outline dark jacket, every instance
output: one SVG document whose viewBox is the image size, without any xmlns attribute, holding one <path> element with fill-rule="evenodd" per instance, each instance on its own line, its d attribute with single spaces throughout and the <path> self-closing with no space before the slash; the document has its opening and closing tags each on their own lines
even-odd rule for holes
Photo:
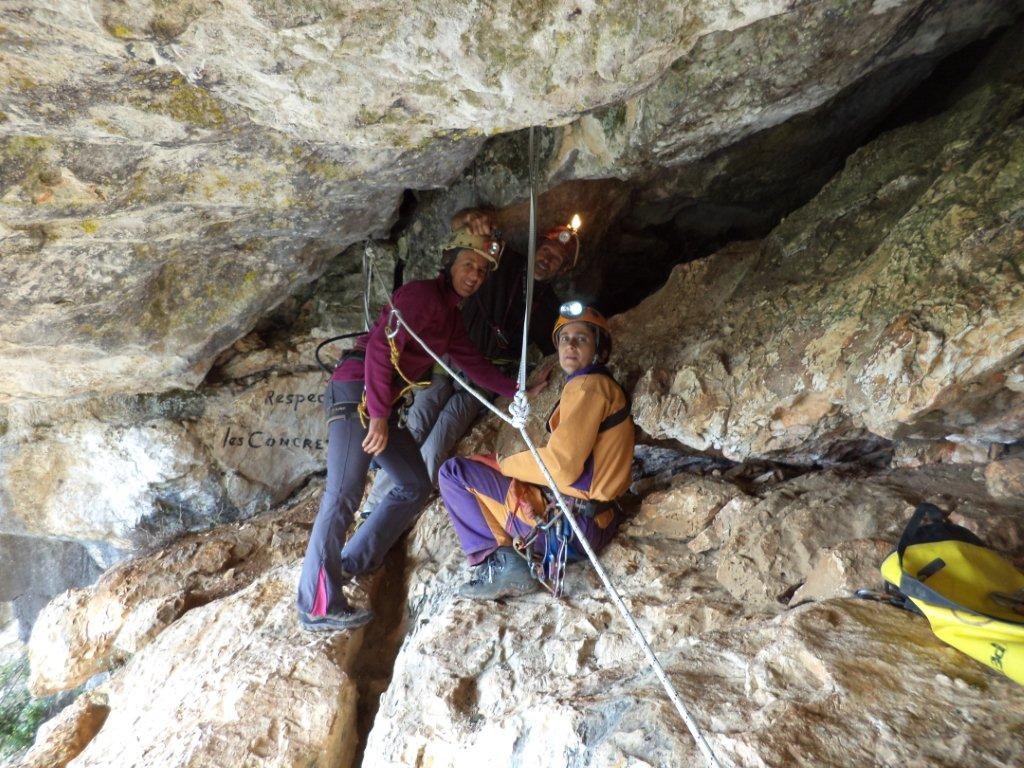
<svg viewBox="0 0 1024 768">
<path fill-rule="evenodd" d="M 462 313 L 470 339 L 487 359 L 518 361 L 521 351 L 525 293 L 526 256 L 513 251 L 506 251 L 498 269 L 490 275 L 478 292 L 464 302 Z M 530 320 L 530 341 L 538 346 L 546 356 L 556 351 L 551 340 L 551 331 L 558 316 L 559 300 L 548 282 L 534 282 L 533 307 Z"/>
</svg>

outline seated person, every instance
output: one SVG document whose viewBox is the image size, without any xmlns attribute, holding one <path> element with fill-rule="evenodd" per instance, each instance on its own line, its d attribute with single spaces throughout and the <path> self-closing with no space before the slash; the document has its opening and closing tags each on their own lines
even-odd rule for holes
<svg viewBox="0 0 1024 768">
<path fill-rule="evenodd" d="M 572 302 L 565 304 L 552 332 L 561 366 L 568 376 L 559 402 L 549 420 L 550 439 L 538 450 L 563 495 L 577 509 L 576 518 L 590 545 L 598 552 L 608 543 L 619 524 L 619 511 L 612 502 L 629 487 L 634 443 L 634 429 L 626 395 L 605 367 L 611 350 L 611 338 L 607 321 L 594 309 Z M 528 449 L 495 462 L 487 457 L 450 459 L 442 465 L 439 476 L 440 492 L 469 564 L 476 567 L 473 578 L 461 587 L 458 594 L 475 599 L 494 599 L 528 593 L 538 587 L 527 563 L 512 547 L 514 537 L 527 537 L 536 526 L 546 520 L 545 477 Z"/>
</svg>

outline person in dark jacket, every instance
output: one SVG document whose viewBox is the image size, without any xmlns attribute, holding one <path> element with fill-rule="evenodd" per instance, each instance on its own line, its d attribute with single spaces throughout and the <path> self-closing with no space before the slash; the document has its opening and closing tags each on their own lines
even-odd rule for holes
<svg viewBox="0 0 1024 768">
<path fill-rule="evenodd" d="M 329 428 L 326 487 L 305 554 L 298 590 L 297 605 L 300 624 L 307 630 L 341 630 L 363 625 L 373 617 L 370 611 L 351 607 L 342 591 L 352 576 L 379 568 L 387 551 L 412 524 L 433 488 L 417 444 L 399 420 L 399 405 L 408 386 L 406 381 L 420 381 L 433 367 L 434 361 L 402 326 L 391 340 L 386 333 L 391 309 L 385 305 L 372 329 L 360 339 L 334 372 L 325 397 Z M 396 290 L 391 300 L 405 320 L 437 355 L 448 355 L 474 383 L 508 397 L 515 395 L 516 383 L 485 359 L 468 337 L 459 310 L 463 301 L 474 294 L 500 261 L 500 243 L 463 230 L 460 248 L 450 255 L 447 266 L 437 278 L 412 282 Z M 346 541 L 346 535 L 360 501 L 369 464 L 373 458 L 395 483 L 367 521 Z M 529 391 L 538 392 L 547 384 L 542 380 Z"/>
</svg>

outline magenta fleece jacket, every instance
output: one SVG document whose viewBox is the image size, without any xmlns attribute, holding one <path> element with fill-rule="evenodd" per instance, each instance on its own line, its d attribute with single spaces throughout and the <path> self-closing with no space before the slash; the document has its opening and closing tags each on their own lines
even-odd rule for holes
<svg viewBox="0 0 1024 768">
<path fill-rule="evenodd" d="M 394 292 L 391 300 L 405 320 L 436 354 L 445 355 L 476 384 L 506 397 L 513 397 L 517 384 L 488 361 L 472 344 L 465 328 L 459 307 L 461 299 L 442 274 L 435 279 L 410 282 Z M 374 418 L 387 418 L 391 413 L 393 401 L 403 385 L 391 365 L 389 347 L 385 332 L 390 307 L 385 305 L 371 330 L 357 339 L 354 349 L 363 353 L 365 360 L 356 355 L 346 360 L 335 371 L 331 379 L 339 381 L 365 380 L 368 414 Z M 415 381 L 427 379 L 434 364 L 433 360 L 402 326 L 394 339 L 400 354 L 399 363 L 406 376 Z"/>
</svg>

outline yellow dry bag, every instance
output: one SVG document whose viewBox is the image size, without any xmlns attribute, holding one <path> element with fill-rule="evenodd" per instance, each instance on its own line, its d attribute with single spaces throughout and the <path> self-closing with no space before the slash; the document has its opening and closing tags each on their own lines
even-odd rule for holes
<svg viewBox="0 0 1024 768">
<path fill-rule="evenodd" d="M 928 503 L 917 507 L 894 552 L 882 563 L 881 572 L 886 581 L 896 587 L 929 622 L 934 633 L 947 643 L 1024 685 L 1024 575 L 999 554 L 989 549 L 971 531 L 947 521 L 940 509 Z"/>
</svg>

